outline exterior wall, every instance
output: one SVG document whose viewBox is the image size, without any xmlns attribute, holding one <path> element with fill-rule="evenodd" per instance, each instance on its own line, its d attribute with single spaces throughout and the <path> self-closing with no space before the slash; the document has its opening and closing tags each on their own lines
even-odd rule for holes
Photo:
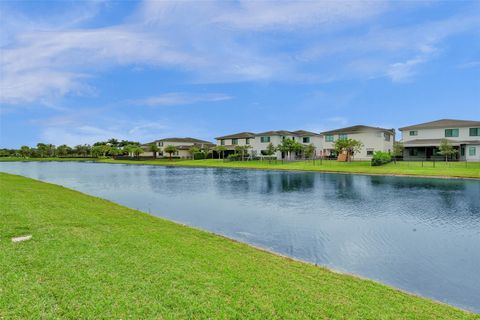
<svg viewBox="0 0 480 320">
<path fill-rule="evenodd" d="M 465 160 L 468 162 L 480 162 L 480 144 L 467 144 L 465 147 Z M 469 151 L 470 147 L 473 148 L 475 148 L 475 155 L 470 156 Z"/>
<path fill-rule="evenodd" d="M 390 134 L 390 141 L 385 141 L 384 135 L 384 131 L 376 130 L 371 130 L 373 131 L 368 131 L 346 134 L 348 139 L 353 139 L 361 141 L 364 145 L 360 151 L 360 152 L 355 154 L 353 158 L 355 160 L 372 160 L 372 155 L 368 155 L 366 151 L 376 151 L 393 152 L 394 135 Z M 334 142 L 326 142 L 326 135 L 322 137 L 324 141 L 323 148 L 325 150 L 334 150 Z M 339 140 L 339 135 L 335 133 L 334 137 L 334 141 Z"/>
<path fill-rule="evenodd" d="M 229 146 L 233 145 L 232 140 L 233 139 L 217 139 L 217 141 L 216 145 L 219 146 L 221 145 L 221 141 L 223 140 L 225 146 Z M 247 145 L 246 140 L 246 138 L 238 138 L 237 141 L 238 143 L 236 144 L 242 146 Z M 251 145 L 253 145 L 255 138 L 249 138 L 250 144 Z"/>
<path fill-rule="evenodd" d="M 445 138 L 449 140 L 456 141 L 475 141 L 480 139 L 480 136 L 469 136 L 469 127 L 465 127 L 461 128 L 457 127 L 446 127 L 444 128 L 424 129 L 402 130 L 402 138 L 404 143 L 412 140 L 423 139 L 441 139 Z M 445 129 L 459 129 L 459 137 L 445 137 Z M 417 131 L 418 135 L 410 136 L 410 131 Z"/>
<path fill-rule="evenodd" d="M 271 142 L 274 146 L 278 146 L 284 138 L 292 139 L 305 145 L 313 144 L 315 146 L 316 150 L 315 149 L 316 156 L 320 155 L 322 148 L 323 144 L 323 140 L 321 136 L 310 136 L 310 143 L 303 143 L 303 137 L 295 136 L 289 135 L 291 136 L 270 135 L 270 142 L 266 142 L 261 142 L 261 136 L 257 136 L 252 144 L 252 152 L 258 156 L 261 155 L 261 151 L 266 149 Z M 282 159 L 282 153 L 278 151 L 274 154 L 278 159 Z"/>
</svg>

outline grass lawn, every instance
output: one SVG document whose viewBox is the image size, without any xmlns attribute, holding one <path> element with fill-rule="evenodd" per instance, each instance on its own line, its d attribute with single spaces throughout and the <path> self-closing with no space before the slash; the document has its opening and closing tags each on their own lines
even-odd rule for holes
<svg viewBox="0 0 480 320">
<path fill-rule="evenodd" d="M 140 164 L 178 166 L 215 167 L 240 168 L 280 170 L 299 170 L 327 172 L 357 173 L 387 175 L 411 175 L 424 176 L 476 178 L 480 178 L 480 162 L 450 162 L 446 163 L 442 161 L 433 163 L 431 162 L 415 162 L 407 161 L 387 164 L 383 166 L 376 167 L 372 167 L 369 161 L 356 161 L 348 163 L 338 162 L 334 160 L 312 161 L 304 161 L 284 163 L 281 161 L 260 161 L 226 162 L 217 159 L 199 160 L 170 160 L 166 159 L 150 160 L 124 160 L 102 159 L 95 160 L 80 158 L 45 158 L 41 159 L 35 158 L 30 159 L 16 158 L 0 158 L 0 161 L 79 161 L 93 161 L 107 163 Z"/>
<path fill-rule="evenodd" d="M 374 282 L 332 272 L 328 270 L 274 255 L 231 240 L 167 221 L 62 187 L 0 172 L 0 318 L 12 319 L 67 318 L 246 319 L 478 319 L 476 315 L 445 305 L 413 296 Z M 10 237 L 33 234 L 33 240 L 12 244 Z"/>
</svg>

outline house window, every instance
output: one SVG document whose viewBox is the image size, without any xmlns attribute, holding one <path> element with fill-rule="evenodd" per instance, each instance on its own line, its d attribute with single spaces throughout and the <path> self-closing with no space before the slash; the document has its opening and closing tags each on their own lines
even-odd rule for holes
<svg viewBox="0 0 480 320">
<path fill-rule="evenodd" d="M 390 134 L 388 133 L 384 133 L 384 140 L 386 141 L 390 141 Z"/>
<path fill-rule="evenodd" d="M 269 143 L 270 141 L 270 137 L 266 137 L 264 136 L 262 137 L 261 138 L 261 143 Z"/>
<path fill-rule="evenodd" d="M 250 143 L 250 138 L 246 138 L 245 141 L 246 139 L 246 145 L 249 145 Z"/>
<path fill-rule="evenodd" d="M 334 136 L 332 135 L 326 135 L 325 137 L 325 141 L 328 142 L 333 142 L 334 140 Z"/>
<path fill-rule="evenodd" d="M 160 147 L 163 147 L 163 142 L 158 142 L 158 146 Z"/>
<path fill-rule="evenodd" d="M 310 137 L 303 137 L 302 142 L 305 143 L 310 143 Z"/>
<path fill-rule="evenodd" d="M 417 136 L 418 135 L 418 131 L 414 130 L 413 131 L 409 131 L 409 135 L 412 136 Z"/>
<path fill-rule="evenodd" d="M 222 139 L 220 143 L 221 143 L 222 146 L 225 145 L 225 140 Z"/>
<path fill-rule="evenodd" d="M 375 149 L 367 149 L 367 156 L 373 156 L 374 150 Z"/>
<path fill-rule="evenodd" d="M 472 136 L 480 136 L 480 128 L 470 128 L 469 131 L 469 135 Z"/>
<path fill-rule="evenodd" d="M 346 134 L 339 134 L 339 139 L 347 139 L 348 137 L 348 135 Z"/>
<path fill-rule="evenodd" d="M 238 143 L 238 139 L 232 139 L 232 145 L 237 145 Z"/>
<path fill-rule="evenodd" d="M 445 129 L 445 137 L 458 137 L 459 135 L 459 129 Z"/>
<path fill-rule="evenodd" d="M 476 147 L 472 146 L 470 147 L 469 148 L 469 156 L 476 156 Z"/>
<path fill-rule="evenodd" d="M 417 156 L 418 154 L 418 149 L 416 148 L 410 148 L 409 151 L 409 155 L 412 156 Z"/>
<path fill-rule="evenodd" d="M 461 146 L 460 150 L 462 158 L 464 155 L 465 157 L 465 147 L 463 146 Z"/>
</svg>

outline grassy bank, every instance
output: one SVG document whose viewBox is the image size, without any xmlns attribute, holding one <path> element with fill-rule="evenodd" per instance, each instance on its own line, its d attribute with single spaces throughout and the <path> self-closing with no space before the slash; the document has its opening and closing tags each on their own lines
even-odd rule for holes
<svg viewBox="0 0 480 320">
<path fill-rule="evenodd" d="M 325 269 L 281 257 L 217 236 L 170 222 L 93 197 L 75 191 L 25 178 L 0 173 L 0 306 L 0 318 L 145 318 L 168 319 L 270 319 L 473 319 L 478 319 L 475 315 L 444 305 L 410 295 L 377 283 L 331 272 Z M 33 240 L 12 244 L 10 237 L 33 234 Z"/>
<path fill-rule="evenodd" d="M 357 173 L 388 175 L 411 175 L 418 176 L 449 177 L 480 178 L 480 162 L 475 163 L 457 162 L 422 162 L 413 162 L 407 161 L 387 164 L 383 166 L 372 167 L 369 161 L 356 161 L 348 163 L 337 162 L 333 160 L 315 161 L 305 161 L 285 163 L 281 161 L 255 161 L 233 162 L 225 162 L 216 159 L 200 160 L 171 160 L 166 159 L 152 160 L 121 160 L 104 159 L 95 161 L 109 163 L 139 164 L 181 166 L 217 167 L 284 170 L 300 170 L 326 172 Z M 0 161 L 25 161 L 25 159 L 19 158 L 0 158 Z M 56 158 L 46 158 L 39 161 L 47 161 L 56 160 Z M 60 159 L 64 161 L 78 160 L 76 159 Z M 37 159 L 27 159 L 33 161 L 37 161 Z M 89 162 L 93 159 L 87 159 Z M 79 159 L 85 161 L 85 159 Z"/>
</svg>

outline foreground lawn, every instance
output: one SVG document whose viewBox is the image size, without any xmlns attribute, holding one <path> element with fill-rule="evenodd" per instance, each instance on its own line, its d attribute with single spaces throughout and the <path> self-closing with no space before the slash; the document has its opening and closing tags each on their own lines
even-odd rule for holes
<svg viewBox="0 0 480 320">
<path fill-rule="evenodd" d="M 425 299 L 407 294 L 377 283 L 331 272 L 325 269 L 281 257 L 214 235 L 167 221 L 71 190 L 21 177 L 0 173 L 0 318 L 76 318 L 238 319 L 478 319 L 475 315 Z M 33 234 L 33 240 L 12 244 L 10 237 Z"/>
<path fill-rule="evenodd" d="M 442 177 L 480 178 L 480 162 L 450 162 L 446 163 L 442 161 L 433 163 L 431 162 L 413 162 L 409 161 L 392 163 L 377 167 L 372 167 L 369 161 L 356 161 L 348 163 L 338 162 L 334 160 L 312 161 L 304 161 L 284 163 L 281 161 L 258 161 L 226 162 L 217 159 L 199 160 L 170 160 L 166 159 L 150 160 L 124 160 L 80 158 L 45 158 L 41 159 L 35 158 L 30 159 L 16 158 L 0 158 L 0 162 L 3 161 L 91 161 L 107 163 L 140 164 L 154 165 L 208 167 L 244 168 L 274 170 L 298 170 L 328 172 L 357 173 L 387 175 L 404 175 Z"/>
</svg>

